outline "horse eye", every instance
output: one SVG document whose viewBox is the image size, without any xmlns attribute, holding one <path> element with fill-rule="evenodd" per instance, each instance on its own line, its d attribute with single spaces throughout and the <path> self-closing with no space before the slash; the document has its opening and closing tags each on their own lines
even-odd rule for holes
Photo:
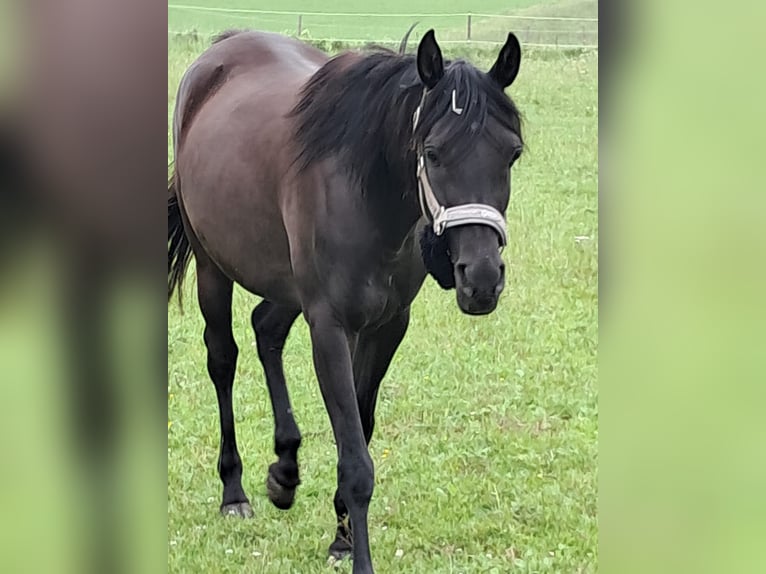
<svg viewBox="0 0 766 574">
<path fill-rule="evenodd" d="M 512 157 L 509 166 L 511 166 L 517 161 L 520 156 L 522 152 L 522 148 L 518 148 L 513 152 Z"/>
<path fill-rule="evenodd" d="M 432 149 L 427 149 L 426 152 L 426 157 L 430 163 L 431 163 L 436 166 L 440 164 L 438 156 L 434 150 Z"/>
</svg>

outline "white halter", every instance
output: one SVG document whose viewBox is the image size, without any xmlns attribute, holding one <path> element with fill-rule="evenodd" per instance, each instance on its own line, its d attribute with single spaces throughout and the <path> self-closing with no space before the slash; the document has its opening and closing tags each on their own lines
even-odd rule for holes
<svg viewBox="0 0 766 574">
<path fill-rule="evenodd" d="M 424 216 L 432 221 L 434 233 L 439 237 L 447 228 L 473 224 L 485 225 L 493 228 L 499 235 L 502 248 L 507 244 L 507 228 L 504 216 L 496 209 L 490 205 L 478 203 L 470 203 L 449 207 L 441 205 L 435 195 L 429 181 L 426 168 L 424 152 L 421 145 L 417 146 L 417 176 L 419 191 L 419 199 L 421 210 Z M 413 115 L 413 136 L 419 121 L 422 107 L 428 90 L 424 90 L 421 100 Z M 458 108 L 456 102 L 456 91 L 453 89 L 451 111 L 458 115 L 462 114 L 464 108 Z"/>
</svg>

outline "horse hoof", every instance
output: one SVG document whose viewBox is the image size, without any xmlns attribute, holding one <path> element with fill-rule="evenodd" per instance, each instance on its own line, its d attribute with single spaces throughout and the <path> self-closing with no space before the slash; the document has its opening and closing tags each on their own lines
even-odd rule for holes
<svg viewBox="0 0 766 574">
<path fill-rule="evenodd" d="M 330 560 L 339 561 L 352 558 L 353 549 L 347 540 L 337 539 L 329 547 L 328 553 Z"/>
<path fill-rule="evenodd" d="M 245 518 L 252 518 L 254 515 L 253 509 L 248 502 L 242 502 L 238 503 L 234 503 L 221 506 L 221 514 L 224 516 L 235 516 Z"/>
<path fill-rule="evenodd" d="M 271 468 L 270 467 L 267 477 L 266 485 L 270 501 L 278 508 L 282 510 L 287 510 L 292 506 L 294 499 L 296 490 L 295 486 L 292 487 L 286 486 L 280 483 L 275 476 Z"/>
</svg>

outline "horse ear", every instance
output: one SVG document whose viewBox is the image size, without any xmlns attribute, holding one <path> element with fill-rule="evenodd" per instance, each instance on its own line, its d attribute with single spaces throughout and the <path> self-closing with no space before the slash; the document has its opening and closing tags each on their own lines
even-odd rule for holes
<svg viewBox="0 0 766 574">
<path fill-rule="evenodd" d="M 500 85 L 504 89 L 511 85 L 518 73 L 520 65 L 521 53 L 521 49 L 519 41 L 513 33 L 509 33 L 506 41 L 500 52 L 496 61 L 487 74 Z"/>
<path fill-rule="evenodd" d="M 433 29 L 431 29 L 423 37 L 419 45 L 417 55 L 417 67 L 420 78 L 423 83 L 428 89 L 432 89 L 436 84 L 444 75 L 444 65 L 441 51 L 436 41 Z"/>
</svg>

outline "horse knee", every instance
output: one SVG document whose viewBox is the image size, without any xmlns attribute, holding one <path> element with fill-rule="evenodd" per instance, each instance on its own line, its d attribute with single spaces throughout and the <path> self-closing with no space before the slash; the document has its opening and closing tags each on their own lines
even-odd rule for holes
<svg viewBox="0 0 766 574">
<path fill-rule="evenodd" d="M 339 487 L 344 502 L 350 507 L 351 505 L 362 506 L 368 505 L 373 493 L 374 487 L 374 469 L 372 461 L 369 454 L 365 453 L 365 456 L 344 460 L 339 463 Z"/>
</svg>

